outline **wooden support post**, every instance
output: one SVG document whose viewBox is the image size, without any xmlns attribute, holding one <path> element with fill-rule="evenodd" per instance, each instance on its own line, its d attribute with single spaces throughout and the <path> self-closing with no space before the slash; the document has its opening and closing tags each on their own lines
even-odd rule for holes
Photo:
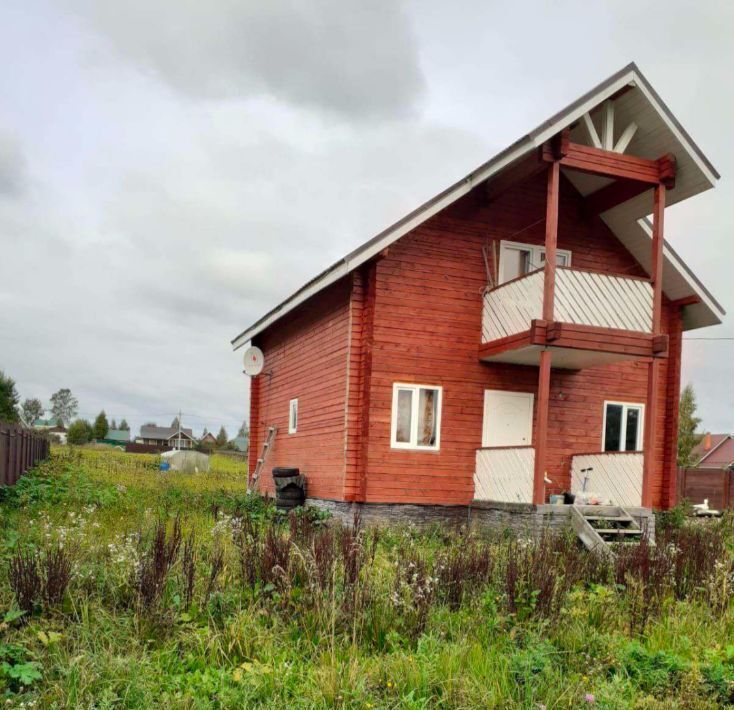
<svg viewBox="0 0 734 710">
<path fill-rule="evenodd" d="M 548 172 L 546 216 L 545 245 L 544 285 L 543 308 L 543 319 L 549 322 L 554 321 L 554 298 L 556 263 L 556 256 L 558 221 L 559 195 L 560 163 L 556 160 L 550 164 Z"/>
<path fill-rule="evenodd" d="M 661 184 L 655 187 L 654 197 L 652 247 L 651 278 L 653 289 L 653 314 L 652 327 L 653 335 L 660 335 L 661 319 L 662 296 L 663 251 L 664 235 L 664 216 L 666 188 Z"/>
<path fill-rule="evenodd" d="M 533 505 L 539 505 L 545 503 L 545 481 L 547 457 L 547 439 L 549 410 L 551 363 L 552 355 L 550 349 L 543 349 L 540 354 L 538 385 L 537 417 L 533 494 Z"/>
<path fill-rule="evenodd" d="M 652 360 L 648 365 L 647 400 L 645 411 L 644 434 L 643 471 L 641 501 L 643 507 L 652 508 L 653 503 L 652 494 L 652 480 L 658 467 L 655 462 L 656 440 L 656 430 L 658 390 L 658 374 L 659 360 Z"/>
<path fill-rule="evenodd" d="M 658 375 L 659 361 L 653 360 L 648 366 L 647 398 L 645 415 L 644 458 L 642 489 L 642 507 L 651 508 L 653 504 L 652 482 L 658 469 L 655 459 L 656 447 L 656 427 L 658 416 Z M 664 231 L 665 186 L 660 184 L 655 187 L 654 198 L 652 247 L 651 278 L 653 289 L 653 303 L 652 326 L 653 336 L 658 336 L 661 332 L 663 251 Z"/>
<path fill-rule="evenodd" d="M 543 311 L 543 319 L 552 325 L 554 317 L 554 299 L 558 221 L 560 174 L 560 164 L 557 159 L 549 164 L 548 172 L 546 218 Z M 545 480 L 547 456 L 547 440 L 551 363 L 551 351 L 545 348 L 540 354 L 538 385 L 537 420 L 533 493 L 533 504 L 538 505 L 545 502 Z"/>
</svg>

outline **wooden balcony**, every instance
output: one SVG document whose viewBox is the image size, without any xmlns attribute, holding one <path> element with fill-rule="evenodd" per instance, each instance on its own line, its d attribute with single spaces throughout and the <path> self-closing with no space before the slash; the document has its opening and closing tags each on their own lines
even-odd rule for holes
<svg viewBox="0 0 734 710">
<path fill-rule="evenodd" d="M 577 369 L 619 360 L 666 356 L 667 336 L 653 336 L 653 288 L 649 279 L 630 276 L 624 276 L 560 266 L 555 269 L 555 293 L 552 322 L 542 320 L 545 272 L 541 269 L 505 283 L 485 293 L 483 306 L 481 360 L 530 365 L 538 365 L 540 350 L 553 348 L 553 367 Z"/>
</svg>

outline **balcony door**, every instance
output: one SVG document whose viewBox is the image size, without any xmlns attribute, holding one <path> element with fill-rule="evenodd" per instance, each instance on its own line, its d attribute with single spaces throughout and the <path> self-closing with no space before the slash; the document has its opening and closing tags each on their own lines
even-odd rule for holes
<svg viewBox="0 0 734 710">
<path fill-rule="evenodd" d="M 485 390 L 484 399 L 482 441 L 482 447 L 513 447 L 530 446 L 532 442 L 533 405 L 534 397 L 533 393 L 512 392 L 497 390 Z"/>
<path fill-rule="evenodd" d="M 502 240 L 500 251 L 500 283 L 503 283 L 541 268 L 545 265 L 545 246 Z M 571 251 L 558 249 L 556 253 L 556 263 L 560 266 L 571 266 Z"/>
</svg>

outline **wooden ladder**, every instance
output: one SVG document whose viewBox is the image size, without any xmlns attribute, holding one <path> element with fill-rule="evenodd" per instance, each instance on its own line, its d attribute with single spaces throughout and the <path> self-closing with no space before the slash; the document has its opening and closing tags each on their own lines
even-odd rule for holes
<svg viewBox="0 0 734 710">
<path fill-rule="evenodd" d="M 619 506 L 582 506 L 573 505 L 571 509 L 571 520 L 574 530 L 587 549 L 613 555 L 618 548 L 622 545 L 640 542 L 646 534 L 628 511 Z"/>
<path fill-rule="evenodd" d="M 255 470 L 250 480 L 248 488 L 251 490 L 258 488 L 259 479 L 266 460 L 267 456 L 273 445 L 277 431 L 277 426 L 269 426 L 267 430 L 267 435 L 263 445 L 260 458 L 257 459 Z"/>
</svg>

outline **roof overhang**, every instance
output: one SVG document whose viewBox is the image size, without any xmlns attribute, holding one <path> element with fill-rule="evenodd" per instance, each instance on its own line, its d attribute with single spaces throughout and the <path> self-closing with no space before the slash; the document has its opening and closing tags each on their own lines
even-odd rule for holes
<svg viewBox="0 0 734 710">
<path fill-rule="evenodd" d="M 713 187 L 720 176 L 639 70 L 635 64 L 631 63 L 457 182 L 322 272 L 232 340 L 232 347 L 236 350 L 315 294 L 346 276 L 352 271 L 375 257 L 388 246 L 468 193 L 479 184 L 491 178 L 523 158 L 565 128 L 580 132 L 583 114 L 590 113 L 606 100 L 613 98 L 622 104 L 620 115 L 631 114 L 650 130 L 640 132 L 647 136 L 646 143 L 639 139 L 634 152 L 642 157 L 656 158 L 672 152 L 677 160 L 676 187 L 669 192 L 666 202 L 670 205 Z M 667 243 L 666 243 L 663 288 L 668 297 L 674 300 L 698 295 L 700 303 L 684 307 L 684 329 L 690 329 L 719 323 L 725 312 Z M 642 194 L 602 214 L 602 218 L 644 268 L 649 269 L 650 253 L 650 231 L 646 217 L 652 212 L 649 196 Z M 583 195 L 598 188 L 598 183 L 579 181 L 569 177 Z"/>
</svg>

